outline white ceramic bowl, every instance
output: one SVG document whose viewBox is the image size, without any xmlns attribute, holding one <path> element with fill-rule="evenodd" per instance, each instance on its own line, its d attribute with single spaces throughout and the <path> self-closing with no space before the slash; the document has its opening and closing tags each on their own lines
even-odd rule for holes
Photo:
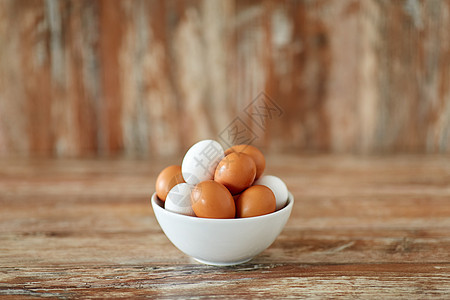
<svg viewBox="0 0 450 300">
<path fill-rule="evenodd" d="M 151 202 L 156 217 L 163 231 L 171 242 L 180 250 L 198 261 L 206 264 L 222 266 L 233 265 L 243 263 L 248 261 L 271 245 L 282 230 L 290 215 L 295 200 L 290 192 L 288 201 L 285 207 L 273 213 L 261 216 L 255 217 L 235 219 L 211 219 L 194 217 L 177 214 L 163 209 L 163 202 L 157 198 L 155 193 L 152 196 Z"/>
</svg>

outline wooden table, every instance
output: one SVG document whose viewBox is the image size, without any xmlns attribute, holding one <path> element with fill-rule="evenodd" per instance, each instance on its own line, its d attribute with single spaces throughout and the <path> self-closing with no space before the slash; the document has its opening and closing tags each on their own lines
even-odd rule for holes
<svg viewBox="0 0 450 300">
<path fill-rule="evenodd" d="M 279 155 L 268 157 L 268 172 L 282 177 L 297 200 L 291 216 L 284 230 L 272 246 L 248 263 L 232 267 L 213 267 L 196 263 L 173 246 L 162 232 L 154 216 L 149 201 L 157 174 L 167 164 L 178 163 L 180 159 L 152 160 L 0 160 L 0 296 L 8 298 L 45 297 L 71 298 L 78 297 L 156 297 L 175 298 L 223 296 L 227 298 L 258 297 L 264 298 L 299 297 L 332 298 L 340 296 L 359 298 L 450 298 L 450 159 L 444 156 L 400 156 L 372 157 Z"/>
</svg>

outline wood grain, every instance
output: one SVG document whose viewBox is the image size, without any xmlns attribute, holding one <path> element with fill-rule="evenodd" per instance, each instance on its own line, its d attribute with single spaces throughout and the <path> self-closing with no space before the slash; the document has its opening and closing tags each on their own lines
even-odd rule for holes
<svg viewBox="0 0 450 300">
<path fill-rule="evenodd" d="M 178 158 L 143 160 L 79 160 L 17 159 L 0 160 L 0 297 L 16 299 L 41 297 L 74 298 L 147 297 L 170 298 L 300 298 L 399 298 L 403 299 L 446 298 L 450 292 L 450 162 L 446 156 L 398 155 L 394 156 L 302 156 L 285 154 L 268 156 L 267 173 L 278 175 L 285 180 L 296 200 L 291 216 L 285 228 L 273 245 L 246 264 L 225 268 L 205 266 L 195 262 L 175 248 L 161 231 L 153 214 L 149 201 L 157 174 L 166 165 L 179 162 Z"/>
<path fill-rule="evenodd" d="M 449 153 L 450 127 L 450 1 L 403 0 L 399 1 L 356 0 L 326 1 L 207 1 L 149 1 L 1 0 L 0 5 L 0 150 L 1 156 L 109 156 L 124 155 L 129 157 L 166 156 L 182 152 L 199 139 L 218 137 L 237 116 L 256 133 L 255 145 L 274 151 L 357 153 Z M 247 106 L 254 112 L 258 109 L 250 103 L 263 91 L 283 110 L 280 117 L 267 117 L 267 127 L 259 128 L 256 120 L 245 113 Z"/>
</svg>

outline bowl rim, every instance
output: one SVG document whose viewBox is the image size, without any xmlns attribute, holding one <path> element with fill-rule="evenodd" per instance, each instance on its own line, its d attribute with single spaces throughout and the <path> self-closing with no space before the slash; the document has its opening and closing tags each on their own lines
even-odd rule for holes
<svg viewBox="0 0 450 300">
<path fill-rule="evenodd" d="M 178 218 L 182 220 L 203 223 L 226 223 L 247 222 L 265 219 L 265 218 L 269 219 L 274 218 L 283 213 L 292 209 L 294 202 L 294 198 L 292 193 L 288 190 L 288 197 L 286 205 L 282 208 L 274 212 L 267 214 L 259 216 L 243 218 L 217 219 L 219 218 L 204 218 L 195 216 L 191 216 L 175 213 L 164 209 L 161 205 L 164 202 L 156 197 L 156 192 L 153 193 L 151 197 L 151 203 L 156 217 L 156 210 L 162 213 L 170 216 L 174 218 Z"/>
</svg>

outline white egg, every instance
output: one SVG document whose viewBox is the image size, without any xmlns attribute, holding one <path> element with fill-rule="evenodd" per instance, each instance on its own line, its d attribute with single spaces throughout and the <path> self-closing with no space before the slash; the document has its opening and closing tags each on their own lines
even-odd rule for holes
<svg viewBox="0 0 450 300">
<path fill-rule="evenodd" d="M 202 181 L 213 179 L 216 167 L 225 155 L 222 146 L 217 141 L 211 140 L 203 140 L 193 145 L 189 150 L 188 150 L 183 159 L 181 169 L 182 167 L 182 175 L 186 183 L 193 185 L 197 184 Z"/>
<path fill-rule="evenodd" d="M 192 210 L 190 197 L 193 186 L 186 183 L 181 183 L 174 186 L 169 192 L 167 196 L 164 204 L 164 208 L 169 211 L 180 214 L 191 216 L 195 216 L 194 210 Z"/>
<path fill-rule="evenodd" d="M 275 176 L 271 175 L 264 175 L 254 182 L 253 185 L 262 185 L 266 186 L 271 189 L 275 196 L 276 200 L 276 210 L 283 208 L 286 204 L 288 197 L 288 190 L 286 184 L 279 178 Z"/>
</svg>

